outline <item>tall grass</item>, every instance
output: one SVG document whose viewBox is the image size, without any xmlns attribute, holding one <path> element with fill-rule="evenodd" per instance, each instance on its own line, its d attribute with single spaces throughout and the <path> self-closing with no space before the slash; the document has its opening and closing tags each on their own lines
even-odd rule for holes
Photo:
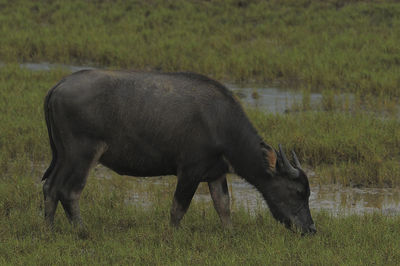
<svg viewBox="0 0 400 266">
<path fill-rule="evenodd" d="M 317 170 L 320 182 L 336 182 L 348 185 L 373 185 L 390 186 L 399 184 L 400 168 L 400 125 L 398 119 L 383 119 L 368 113 L 318 112 L 309 111 L 290 115 L 269 115 L 256 111 L 248 110 L 250 118 L 266 141 L 276 146 L 280 142 L 290 149 L 294 149 L 301 159 L 312 168 Z"/>
<path fill-rule="evenodd" d="M 38 165 L 49 159 L 50 151 L 48 147 L 48 139 L 44 120 L 43 107 L 43 103 L 47 90 L 53 86 L 58 79 L 67 74 L 61 71 L 41 72 L 33 72 L 20 69 L 18 65 L 9 65 L 0 69 L 0 123 L 1 127 L 0 134 L 0 167 L 2 172 L 1 176 L 7 175 L 7 171 L 22 173 L 26 171 L 32 171 Z"/>
<path fill-rule="evenodd" d="M 400 52 L 398 44 L 400 40 L 400 5 L 394 1 L 345 1 L 341 0 L 321 1 L 300 0 L 268 1 L 255 0 L 249 1 L 230 0 L 220 1 L 163 1 L 159 0 L 145 1 L 19 1 L 0 1 L 0 61 L 12 62 L 45 61 L 62 63 L 89 64 L 118 68 L 161 69 L 166 71 L 187 70 L 208 74 L 218 79 L 242 81 L 278 81 L 294 87 L 310 87 L 315 90 L 329 89 L 400 97 Z"/>
</svg>

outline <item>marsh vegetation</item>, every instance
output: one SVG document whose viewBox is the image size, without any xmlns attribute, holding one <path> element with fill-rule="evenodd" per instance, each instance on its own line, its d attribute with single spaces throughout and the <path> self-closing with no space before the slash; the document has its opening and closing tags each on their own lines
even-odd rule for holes
<svg viewBox="0 0 400 266">
<path fill-rule="evenodd" d="M 73 64 L 88 64 L 118 68 L 159 69 L 166 71 L 189 70 L 206 74 L 218 79 L 241 81 L 279 82 L 293 86 L 319 90 L 330 89 L 389 96 L 399 96 L 399 49 L 400 6 L 394 1 L 379 1 L 307 0 L 263 1 L 259 0 L 191 1 L 59 1 L 53 2 L 20 0 L 11 2 L 1 1 L 0 36 L 0 58 L 4 61 L 44 61 Z"/>
</svg>

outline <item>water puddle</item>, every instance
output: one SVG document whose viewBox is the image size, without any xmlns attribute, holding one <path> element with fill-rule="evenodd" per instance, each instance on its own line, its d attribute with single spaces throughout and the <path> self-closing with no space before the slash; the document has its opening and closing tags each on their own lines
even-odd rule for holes
<svg viewBox="0 0 400 266">
<path fill-rule="evenodd" d="M 400 215 L 400 188 L 358 188 L 344 187 L 332 184 L 322 185 L 313 184 L 311 179 L 311 193 L 309 201 L 311 211 L 325 211 L 334 216 L 357 214 L 359 215 L 376 212 L 386 215 Z M 151 207 L 151 199 L 155 193 L 168 193 L 167 197 L 172 201 L 173 194 L 176 184 L 176 177 L 172 176 L 166 176 L 162 177 L 134 178 L 127 177 L 133 189 L 127 194 L 126 203 L 146 207 Z M 251 215 L 259 211 L 269 210 L 267 206 L 259 192 L 249 184 L 236 175 L 230 174 L 228 177 L 228 184 L 231 200 L 231 206 L 233 210 L 244 209 Z M 194 202 L 203 203 L 212 205 L 211 198 L 206 183 L 201 183 L 193 199 Z M 101 166 L 97 166 L 95 172 L 96 178 L 111 178 L 111 171 Z"/>
<path fill-rule="evenodd" d="M 19 67 L 24 68 L 35 71 L 48 71 L 56 69 L 61 69 L 69 71 L 74 72 L 86 69 L 94 69 L 94 67 L 86 66 L 79 66 L 60 64 L 55 64 L 44 62 L 40 62 L 42 63 L 21 63 Z"/>
<path fill-rule="evenodd" d="M 257 109 L 271 113 L 277 113 L 296 112 L 298 108 L 302 109 L 302 105 L 304 97 L 303 93 L 298 91 L 281 89 L 282 88 L 273 88 L 260 84 L 254 84 L 247 86 L 240 86 L 236 84 L 228 83 L 226 85 L 240 100 L 245 107 L 257 108 Z M 60 69 L 73 72 L 85 69 L 95 69 L 95 67 L 87 66 L 81 66 L 61 64 L 56 64 L 45 62 L 39 63 L 21 63 L 19 67 L 34 71 L 49 71 L 55 69 Z M 352 106 L 355 102 L 355 98 L 353 94 L 348 94 L 344 93 L 337 95 L 332 95 L 327 97 L 328 102 L 326 108 L 340 108 L 337 110 L 351 111 Z M 310 93 L 306 95 L 305 103 L 308 109 L 306 110 L 324 110 L 323 104 L 324 97 L 321 93 Z M 366 106 L 362 106 L 365 112 L 369 112 L 373 115 L 378 115 L 383 118 L 386 116 L 386 111 L 371 110 Z M 391 112 L 400 117 L 400 105 L 396 105 Z M 0 61 L 0 68 L 5 66 L 6 64 Z"/>
<path fill-rule="evenodd" d="M 226 84 L 228 88 L 234 92 L 234 93 L 240 100 L 244 106 L 249 107 L 255 108 L 271 113 L 284 113 L 289 111 L 294 104 L 298 104 L 302 102 L 303 98 L 303 94 L 295 91 L 292 91 L 275 88 L 259 88 L 259 89 L 252 87 L 238 87 L 232 84 Z M 319 93 L 312 93 L 309 95 L 310 105 L 316 105 L 321 103 L 323 96 Z"/>
<path fill-rule="evenodd" d="M 258 109 L 272 113 L 283 113 L 289 111 L 295 102 L 297 104 L 302 102 L 303 97 L 302 93 L 275 88 L 271 88 L 260 86 L 258 89 L 253 86 L 241 87 L 234 84 L 225 84 L 240 100 L 244 106 L 249 107 L 258 108 Z M 46 62 L 42 62 L 40 63 L 24 63 L 20 64 L 20 67 L 34 71 L 49 71 L 53 69 L 62 69 L 73 72 L 85 69 L 94 69 L 94 67 L 84 66 L 79 66 L 60 64 L 54 64 Z M 323 96 L 319 93 L 311 93 L 309 96 L 310 105 L 317 105 L 321 103 Z M 0 63 L 0 67 L 4 65 Z"/>
<path fill-rule="evenodd" d="M 378 212 L 387 215 L 400 215 L 400 189 L 392 188 L 357 188 L 343 187 L 336 185 L 311 185 L 311 194 L 309 200 L 310 209 L 316 211 L 325 211 L 335 216 L 340 215 L 360 214 Z M 236 176 L 230 176 L 229 188 L 231 195 L 233 207 L 245 208 L 250 213 L 268 208 L 262 197 L 251 185 Z M 200 197 L 210 202 L 210 195 L 205 195 Z"/>
<path fill-rule="evenodd" d="M 400 215 L 400 189 L 396 188 L 357 188 L 343 187 L 335 185 L 323 185 L 321 186 L 315 186 L 311 188 L 312 191 L 310 199 L 310 205 L 313 209 L 318 211 L 325 210 L 335 215 L 340 214 L 359 214 L 376 212 L 388 215 Z"/>
</svg>

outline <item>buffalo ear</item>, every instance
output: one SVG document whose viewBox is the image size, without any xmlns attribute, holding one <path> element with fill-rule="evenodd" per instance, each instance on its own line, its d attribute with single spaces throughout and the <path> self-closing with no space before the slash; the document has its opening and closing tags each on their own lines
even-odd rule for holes
<svg viewBox="0 0 400 266">
<path fill-rule="evenodd" d="M 268 155 L 267 159 L 269 164 L 269 166 L 271 170 L 275 170 L 276 168 L 277 160 L 277 156 L 273 149 L 269 150 L 268 149 L 267 155 Z"/>
<path fill-rule="evenodd" d="M 270 145 L 264 144 L 263 144 L 261 149 L 267 161 L 269 169 L 273 171 L 277 170 L 276 169 L 277 159 L 277 154 L 274 149 L 269 146 Z"/>
</svg>

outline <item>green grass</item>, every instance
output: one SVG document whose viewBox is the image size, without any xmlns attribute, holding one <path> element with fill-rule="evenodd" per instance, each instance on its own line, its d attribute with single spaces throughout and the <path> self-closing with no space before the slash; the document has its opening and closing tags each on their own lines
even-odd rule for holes
<svg viewBox="0 0 400 266">
<path fill-rule="evenodd" d="M 163 190 L 156 187 L 142 187 L 148 195 L 150 208 L 127 203 L 133 183 L 127 178 L 114 175 L 109 179 L 100 178 L 93 172 L 82 195 L 81 208 L 88 232 L 78 232 L 71 228 L 59 206 L 53 233 L 45 227 L 43 219 L 43 203 L 40 179 L 51 158 L 42 106 L 47 90 L 69 72 L 62 70 L 32 72 L 20 68 L 18 63 L 40 61 L 114 68 L 159 69 L 164 71 L 187 70 L 203 73 L 220 80 L 271 83 L 305 90 L 305 96 L 316 90 L 323 92 L 323 100 L 316 112 L 308 97 L 288 114 L 274 115 L 248 109 L 249 117 L 267 142 L 276 147 L 278 143 L 296 151 L 306 168 L 317 171 L 311 182 L 337 182 L 346 185 L 379 186 L 396 186 L 400 184 L 400 126 L 398 118 L 398 99 L 400 95 L 400 5 L 396 1 L 292 0 L 160 1 L 54 1 L 0 0 L 0 63 L 5 63 L 0 72 L 0 265 L 138 264 L 177 265 L 201 264 L 302 265 L 362 265 L 377 264 L 397 265 L 400 260 L 400 218 L 374 214 L 359 216 L 333 217 L 326 213 L 312 213 L 319 233 L 311 238 L 289 232 L 266 212 L 259 211 L 252 217 L 243 209 L 233 209 L 233 231 L 223 231 L 211 204 L 192 203 L 179 231 L 169 227 L 169 211 L 174 186 L 168 186 Z M 336 101 L 335 97 L 341 91 L 352 92 L 355 100 Z"/>
<path fill-rule="evenodd" d="M 203 264 L 300 265 L 344 265 L 386 264 L 395 266 L 400 260 L 399 240 L 400 228 L 400 218 L 374 214 L 362 216 L 332 217 L 326 213 L 313 213 L 314 219 L 317 225 L 318 233 L 311 237 L 302 237 L 287 230 L 273 219 L 269 213 L 260 211 L 253 216 L 248 215 L 247 211 L 235 209 L 233 213 L 233 231 L 226 231 L 222 229 L 215 211 L 210 204 L 200 203 L 192 204 L 178 231 L 169 226 L 169 211 L 173 191 L 157 189 L 149 192 L 151 207 L 145 208 L 123 203 L 132 184 L 126 177 L 115 176 L 107 180 L 90 177 L 81 199 L 82 213 L 88 232 L 77 232 L 68 224 L 60 205 L 56 217 L 54 232 L 48 231 L 43 222 L 43 208 L 40 184 L 28 176 L 16 175 L 0 181 L 0 265 L 67 265 L 98 264 L 102 265 L 119 264 L 173 265 Z"/>
<path fill-rule="evenodd" d="M 400 5 L 394 1 L 294 0 L 264 1 L 260 0 L 242 1 L 237 0 L 211 1 L 180 0 L 176 1 L 35 1 L 20 0 L 11 2 L 2 0 L 0 4 L 0 61 L 11 62 L 49 61 L 58 63 L 81 64 L 116 68 L 161 69 L 165 71 L 186 70 L 200 72 L 218 79 L 242 81 L 279 82 L 291 87 L 303 87 L 315 90 L 337 90 L 388 96 L 400 96 L 400 30 Z"/>
<path fill-rule="evenodd" d="M 399 153 L 400 147 L 400 122 L 394 118 L 383 119 L 370 114 L 360 113 L 326 112 L 304 112 L 287 115 L 269 115 L 256 111 L 248 110 L 249 116 L 266 142 L 272 144 L 276 147 L 278 143 L 283 143 L 287 149 L 294 149 L 304 163 L 316 171 L 318 176 L 317 182 L 323 183 L 337 182 L 345 185 L 388 186 L 398 185 L 400 173 L 400 157 Z"/>
</svg>

